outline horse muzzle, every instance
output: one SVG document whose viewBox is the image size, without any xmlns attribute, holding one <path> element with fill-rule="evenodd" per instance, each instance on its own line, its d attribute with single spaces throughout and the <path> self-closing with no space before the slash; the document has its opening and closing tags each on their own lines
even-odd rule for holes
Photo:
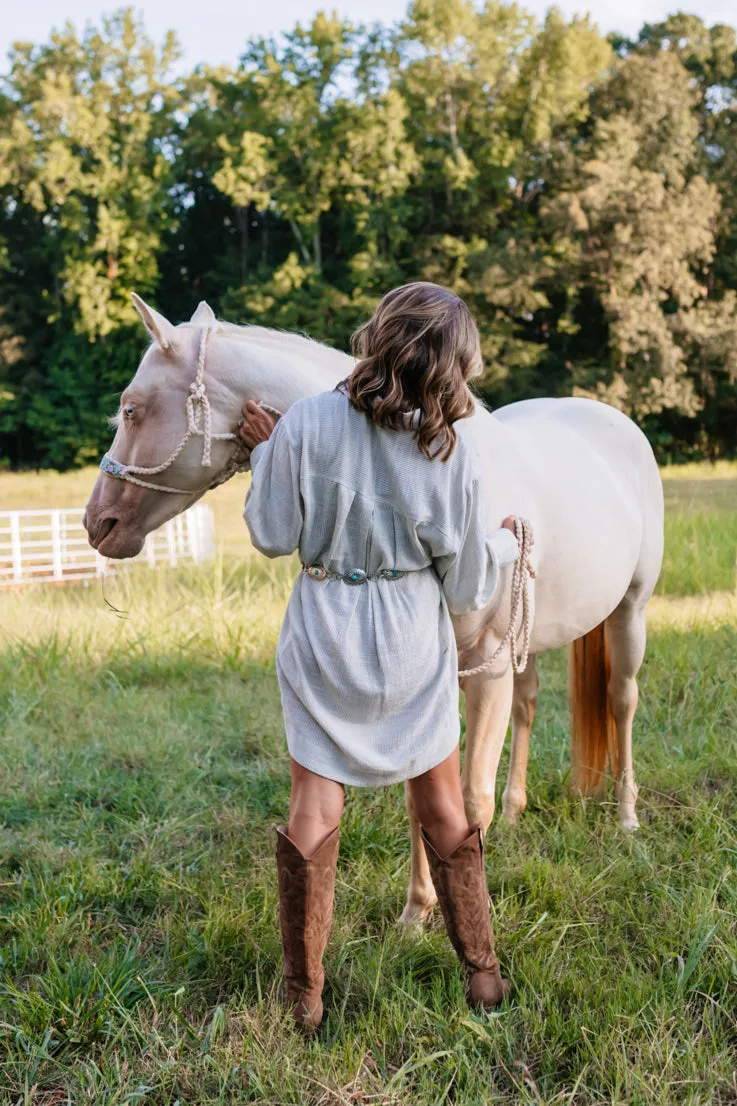
<svg viewBox="0 0 737 1106">
<path fill-rule="evenodd" d="M 87 506 L 82 521 L 87 532 L 90 545 L 103 556 L 115 559 L 125 559 L 136 556 L 142 550 L 145 539 L 145 533 L 134 518 L 129 517 L 129 512 L 123 512 L 96 506 L 92 497 Z"/>
</svg>

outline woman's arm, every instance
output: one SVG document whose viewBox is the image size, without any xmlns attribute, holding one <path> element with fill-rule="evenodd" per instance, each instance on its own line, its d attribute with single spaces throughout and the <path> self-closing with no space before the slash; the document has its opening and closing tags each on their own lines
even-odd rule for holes
<svg viewBox="0 0 737 1106">
<path fill-rule="evenodd" d="M 487 530 L 487 511 L 482 501 L 478 482 L 474 479 L 466 489 L 457 524 L 456 536 L 452 548 L 447 548 L 448 543 L 441 543 L 433 560 L 441 580 L 450 611 L 457 615 L 484 608 L 490 603 L 496 591 L 502 568 L 519 558 L 519 545 L 516 538 L 514 516 L 507 516 L 500 529 L 489 534 Z"/>
<path fill-rule="evenodd" d="M 300 489 L 300 470 L 299 453 L 289 421 L 283 418 L 275 426 L 273 418 L 255 404 L 256 412 L 249 411 L 250 403 L 244 408 L 244 420 L 240 429 L 243 440 L 251 449 L 251 484 L 245 501 L 244 516 L 254 547 L 269 558 L 291 554 L 299 547 L 303 523 L 303 504 Z"/>
</svg>

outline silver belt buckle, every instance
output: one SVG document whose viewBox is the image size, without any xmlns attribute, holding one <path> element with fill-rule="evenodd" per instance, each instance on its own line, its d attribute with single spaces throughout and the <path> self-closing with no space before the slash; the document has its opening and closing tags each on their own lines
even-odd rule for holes
<svg viewBox="0 0 737 1106">
<path fill-rule="evenodd" d="M 343 581 L 351 586 L 357 586 L 365 584 L 367 580 L 367 573 L 363 570 L 355 568 L 344 573 L 342 577 Z"/>
</svg>

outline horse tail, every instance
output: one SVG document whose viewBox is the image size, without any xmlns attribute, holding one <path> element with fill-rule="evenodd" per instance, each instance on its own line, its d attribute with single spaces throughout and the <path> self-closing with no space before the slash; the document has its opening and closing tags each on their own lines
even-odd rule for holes
<svg viewBox="0 0 737 1106">
<path fill-rule="evenodd" d="M 573 786 L 578 793 L 585 795 L 594 793 L 604 785 L 609 761 L 612 774 L 616 777 L 618 773 L 618 750 L 615 725 L 607 694 L 610 669 L 610 661 L 604 622 L 573 642 L 570 649 L 569 670 L 572 725 L 572 752 Z"/>
</svg>

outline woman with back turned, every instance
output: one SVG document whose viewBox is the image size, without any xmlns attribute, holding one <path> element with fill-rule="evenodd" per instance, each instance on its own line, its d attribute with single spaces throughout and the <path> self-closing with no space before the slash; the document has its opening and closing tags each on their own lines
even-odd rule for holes
<svg viewBox="0 0 737 1106">
<path fill-rule="evenodd" d="M 464 969 L 469 1002 L 487 1007 L 498 1005 L 509 990 L 494 952 L 480 827 L 467 823 L 460 785 L 457 655 L 450 615 L 485 608 L 496 590 L 501 568 L 519 555 L 512 518 L 490 534 L 475 456 L 462 424 L 476 409 L 466 382 L 483 370 L 478 333 L 467 307 L 457 296 L 431 283 L 413 283 L 389 292 L 353 338 L 359 359 L 350 377 L 334 391 L 297 401 L 278 422 L 255 402 L 246 404 L 240 436 L 251 449 L 252 479 L 244 514 L 255 547 L 271 558 L 298 550 L 303 566 L 287 608 L 277 650 L 277 669 L 291 761 L 292 787 L 288 827 L 277 827 L 280 918 L 288 1004 L 299 1027 L 310 1032 L 322 1019 L 323 957 L 331 925 L 344 785 L 378 786 L 407 780 L 448 934 Z"/>
</svg>

